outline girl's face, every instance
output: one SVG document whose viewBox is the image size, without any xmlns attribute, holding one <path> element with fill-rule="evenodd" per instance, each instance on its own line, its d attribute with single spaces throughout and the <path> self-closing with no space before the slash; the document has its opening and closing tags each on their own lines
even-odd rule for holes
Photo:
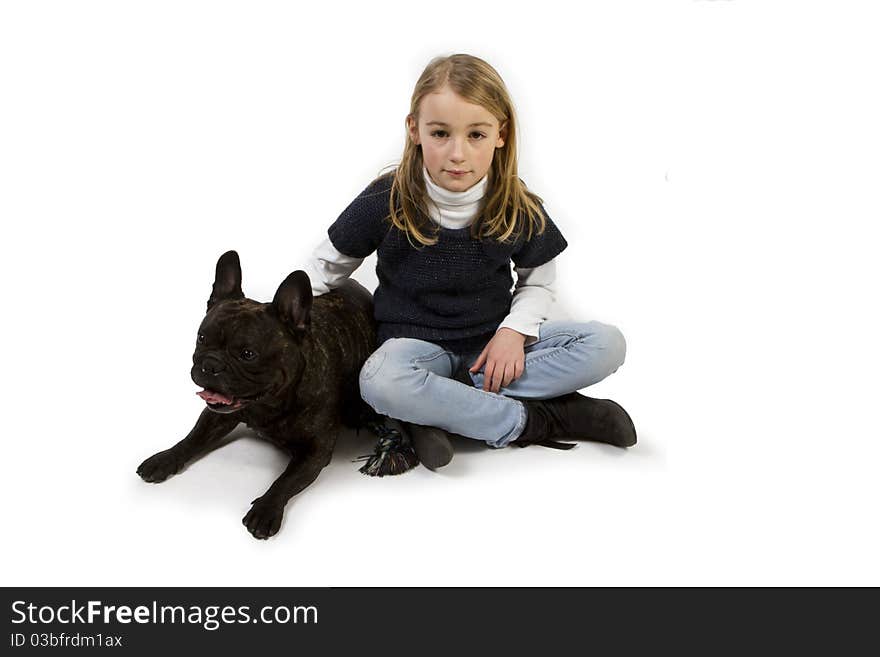
<svg viewBox="0 0 880 657">
<path fill-rule="evenodd" d="M 424 97 L 419 106 L 417 124 L 411 115 L 407 120 L 409 133 L 414 143 L 421 145 L 425 167 L 434 183 L 449 191 L 465 191 L 484 177 L 489 170 L 495 150 L 504 146 L 506 135 L 506 126 L 500 126 L 496 118 L 484 107 L 468 102 L 445 85 L 443 88 Z"/>
</svg>

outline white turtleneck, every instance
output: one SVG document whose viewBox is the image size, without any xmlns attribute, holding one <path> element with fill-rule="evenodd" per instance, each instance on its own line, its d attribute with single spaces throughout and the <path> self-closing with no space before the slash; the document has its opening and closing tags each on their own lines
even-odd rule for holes
<svg viewBox="0 0 880 657">
<path fill-rule="evenodd" d="M 526 346 L 536 341 L 539 327 L 547 318 L 550 307 L 554 299 L 555 261 L 551 260 L 541 266 L 533 268 L 513 268 L 517 276 L 510 312 L 498 327 L 510 328 L 526 336 Z M 449 191 L 436 184 L 424 169 L 425 183 L 430 202 L 428 206 L 430 218 L 442 227 L 450 229 L 459 229 L 469 226 L 477 215 L 481 201 L 487 189 L 487 176 L 464 192 Z M 336 250 L 328 236 L 314 251 L 306 269 L 311 281 L 313 295 L 317 296 L 325 293 L 341 284 L 362 263 L 364 259 L 350 257 Z"/>
<path fill-rule="evenodd" d="M 423 169 L 423 175 L 430 203 L 428 205 L 429 215 L 431 219 L 442 227 L 450 229 L 458 229 L 467 227 L 472 223 L 480 208 L 480 203 L 486 193 L 488 181 L 488 176 L 484 176 L 481 180 L 467 190 L 460 192 L 449 191 L 436 184 L 430 177 L 427 171 Z"/>
</svg>

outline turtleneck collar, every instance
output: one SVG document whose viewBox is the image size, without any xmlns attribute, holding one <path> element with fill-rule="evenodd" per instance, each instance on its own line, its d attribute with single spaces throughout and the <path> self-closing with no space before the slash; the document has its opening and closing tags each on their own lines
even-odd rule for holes
<svg viewBox="0 0 880 657">
<path fill-rule="evenodd" d="M 431 219 L 445 228 L 456 229 L 470 225 L 479 212 L 481 202 L 486 192 L 488 181 L 488 175 L 484 176 L 481 180 L 465 191 L 457 192 L 446 190 L 435 183 L 430 177 L 427 170 L 423 168 L 423 173 L 427 193 L 431 202 L 428 206 Z"/>
</svg>

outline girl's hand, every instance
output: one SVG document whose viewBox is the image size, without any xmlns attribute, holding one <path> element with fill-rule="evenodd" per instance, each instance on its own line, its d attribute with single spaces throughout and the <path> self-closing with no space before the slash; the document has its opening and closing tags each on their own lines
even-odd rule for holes
<svg viewBox="0 0 880 657">
<path fill-rule="evenodd" d="M 520 377 L 524 370 L 524 344 L 526 336 L 512 329 L 504 327 L 496 332 L 469 370 L 472 373 L 477 372 L 485 363 L 483 391 L 498 392 L 501 387 L 506 387 L 514 380 Z"/>
</svg>

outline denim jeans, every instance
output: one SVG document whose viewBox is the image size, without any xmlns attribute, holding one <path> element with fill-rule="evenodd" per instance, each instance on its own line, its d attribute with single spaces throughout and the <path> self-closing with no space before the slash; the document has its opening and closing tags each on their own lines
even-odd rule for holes
<svg viewBox="0 0 880 657">
<path fill-rule="evenodd" d="M 525 405 L 517 399 L 548 399 L 578 390 L 600 381 L 618 369 L 624 363 L 626 344 L 623 335 L 616 327 L 594 321 L 583 323 L 548 321 L 540 326 L 538 340 L 525 347 L 525 367 L 521 376 L 496 393 L 483 391 L 483 371 L 469 374 L 473 386 L 451 378 L 461 365 L 468 370 L 481 352 L 452 353 L 430 342 L 409 338 L 388 339 L 367 360 L 361 370 L 359 380 L 361 397 L 378 412 L 408 422 L 441 428 L 447 431 L 483 441 L 493 447 L 504 447 L 517 438 L 525 427 L 527 416 Z"/>
</svg>

